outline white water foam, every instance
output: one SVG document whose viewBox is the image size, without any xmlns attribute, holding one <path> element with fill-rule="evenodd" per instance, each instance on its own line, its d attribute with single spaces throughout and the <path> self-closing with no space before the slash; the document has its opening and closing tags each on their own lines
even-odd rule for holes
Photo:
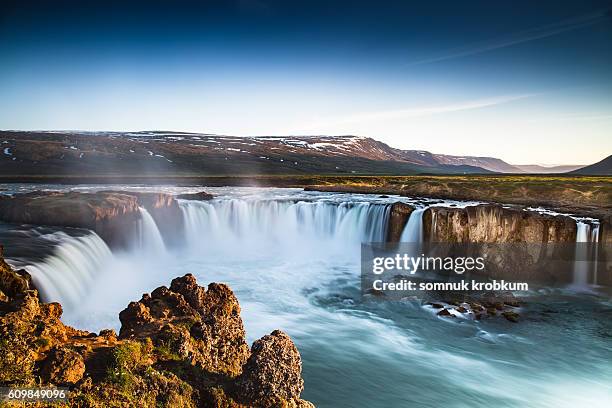
<svg viewBox="0 0 612 408">
<path fill-rule="evenodd" d="M 100 273 L 102 268 L 114 257 L 110 249 L 100 237 L 94 233 L 79 237 L 73 237 L 61 232 L 57 232 L 48 236 L 47 238 L 58 243 L 53 255 L 41 262 L 26 266 L 26 270 L 30 273 L 36 286 L 41 292 L 42 297 L 47 301 L 58 301 L 66 308 L 76 307 L 81 300 L 92 290 L 92 285 L 96 276 Z"/>
<path fill-rule="evenodd" d="M 144 250 L 151 253 L 164 253 L 166 249 L 162 236 L 153 218 L 145 208 L 141 207 L 139 208 L 141 217 L 138 224 L 139 247 Z"/>
</svg>

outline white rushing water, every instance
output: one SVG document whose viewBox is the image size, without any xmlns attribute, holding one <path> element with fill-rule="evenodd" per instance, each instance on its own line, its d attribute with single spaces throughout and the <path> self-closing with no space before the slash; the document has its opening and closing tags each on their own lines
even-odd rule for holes
<svg viewBox="0 0 612 408">
<path fill-rule="evenodd" d="M 224 199 L 206 202 L 179 200 L 185 221 L 188 245 L 225 246 L 239 245 L 256 246 L 275 244 L 284 247 L 290 247 L 296 244 L 303 245 L 317 244 L 323 241 L 343 246 L 363 242 L 383 242 L 386 238 L 390 204 L 360 202 L 292 201 Z"/>
<path fill-rule="evenodd" d="M 45 237 L 57 245 L 53 255 L 41 262 L 26 266 L 26 268 L 30 273 L 37 288 L 41 290 L 43 298 L 49 301 L 60 301 L 65 308 L 77 307 L 78 303 L 93 289 L 92 285 L 95 279 L 102 271 L 104 266 L 110 263 L 114 256 L 104 241 L 97 235 L 93 233 L 85 236 L 73 237 L 62 232 L 58 232 Z"/>
<path fill-rule="evenodd" d="M 139 208 L 141 217 L 138 223 L 138 227 L 139 247 L 146 252 L 157 253 L 161 253 L 165 252 L 165 245 L 161 234 L 153 218 L 145 208 L 141 207 Z"/>
<path fill-rule="evenodd" d="M 402 242 L 408 242 L 419 243 L 423 241 L 423 214 L 426 208 L 417 208 L 411 212 L 411 213 L 403 231 L 400 240 Z"/>
<path fill-rule="evenodd" d="M 575 257 L 572 288 L 579 290 L 589 290 L 592 285 L 597 285 L 597 268 L 598 262 L 592 262 L 597 260 L 598 253 L 599 227 L 598 223 L 593 224 L 577 218 L 576 223 L 576 244 Z"/>
<path fill-rule="evenodd" d="M 238 297 L 249 343 L 277 328 L 286 331 L 296 343 L 304 361 L 305 397 L 320 407 L 370 408 L 411 407 L 488 408 L 492 406 L 541 408 L 586 406 L 603 408 L 612 383 L 610 340 L 596 334 L 612 331 L 607 324 L 588 317 L 591 304 L 574 303 L 565 313 L 548 314 L 516 324 L 498 320 L 487 322 L 468 322 L 463 319 L 441 320 L 409 300 L 398 302 L 374 301 L 360 298 L 360 242 L 385 240 L 391 202 L 401 200 L 420 208 L 413 211 L 402 233 L 402 241 L 422 242 L 423 233 L 422 214 L 429 203 L 415 202 L 406 198 L 307 192 L 291 189 L 209 188 L 216 198 L 208 202 L 179 200 L 185 223 L 185 246 L 177 250 L 167 249 L 152 216 L 143 210 L 136 246 L 128 251 L 112 253 L 95 233 L 82 237 L 63 237 L 53 256 L 28 268 L 48 299 L 65 303 L 65 321 L 77 327 L 92 330 L 119 326 L 117 315 L 129 302 L 185 273 L 193 273 L 202 286 L 215 281 L 229 284 Z M 578 239 L 593 240 L 597 232 L 581 225 Z M 577 270 L 576 281 L 583 281 L 583 273 Z M 544 309 L 554 308 L 547 297 Z M 171 187 L 168 192 L 191 192 Z M 561 299 L 562 308 L 568 299 Z"/>
</svg>

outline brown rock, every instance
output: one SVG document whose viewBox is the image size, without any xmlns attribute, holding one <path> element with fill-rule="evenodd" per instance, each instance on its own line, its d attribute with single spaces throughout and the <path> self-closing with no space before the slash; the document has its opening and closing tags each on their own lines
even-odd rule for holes
<svg viewBox="0 0 612 408">
<path fill-rule="evenodd" d="M 403 231 L 408 219 L 414 208 L 406 204 L 399 202 L 397 202 L 392 205 L 388 223 L 387 242 L 399 242 Z"/>
<path fill-rule="evenodd" d="M 222 373 L 231 376 L 237 376 L 248 357 L 248 350 L 238 302 L 234 294 L 226 285 L 211 283 L 207 290 L 198 285 L 193 275 L 189 274 L 172 281 L 170 289 L 162 286 L 156 289 L 150 295 L 144 295 L 140 302 L 131 302 L 120 314 L 121 327 L 120 339 L 138 339 L 151 338 L 156 346 L 170 347 L 172 353 L 189 358 L 191 362 L 211 372 Z"/>
<path fill-rule="evenodd" d="M 238 385 L 241 395 L 264 406 L 273 406 L 272 402 L 281 400 L 298 400 L 304 387 L 301 375 L 302 366 L 300 354 L 288 335 L 281 331 L 277 330 L 255 342 L 252 347 L 252 353 L 248 360 L 238 381 Z"/>
<path fill-rule="evenodd" d="M 85 364 L 82 356 L 78 353 L 72 350 L 61 347 L 55 349 L 50 352 L 46 359 L 42 362 L 40 372 L 43 381 L 53 384 L 62 385 L 74 384 L 82 378 L 85 372 Z"/>
<path fill-rule="evenodd" d="M 213 195 L 204 191 L 199 191 L 201 192 L 193 193 L 189 193 L 176 195 L 176 198 L 181 199 L 188 200 L 192 200 L 205 201 L 213 199 L 214 197 Z"/>
<path fill-rule="evenodd" d="M 62 309 L 58 303 L 41 304 L 36 290 L 27 289 L 0 306 L 0 385 L 14 384 L 34 386 L 63 385 L 72 388 L 68 405 L 98 408 L 112 406 L 153 408 L 159 406 L 193 407 L 200 406 L 314 408 L 312 404 L 298 398 L 303 386 L 300 354 L 286 334 L 276 331 L 254 343 L 252 353 L 246 343 L 238 303 L 232 291 L 224 284 L 210 284 L 207 290 L 199 286 L 191 274 L 171 281 L 170 289 L 161 286 L 137 302 L 133 302 L 119 315 L 122 325 L 119 340 L 113 330 L 103 330 L 97 335 L 65 326 L 60 320 Z M 6 264 L 7 272 L 18 274 Z"/>
<path fill-rule="evenodd" d="M 18 295 L 23 293 L 32 288 L 32 283 L 30 275 L 25 270 L 14 271 L 11 266 L 7 264 L 3 257 L 3 248 L 0 244 L 0 301 L 7 302 Z"/>
<path fill-rule="evenodd" d="M 447 317 L 456 317 L 453 314 L 452 315 L 448 309 L 441 309 L 437 314 L 438 316 Z"/>
<path fill-rule="evenodd" d="M 511 311 L 505 311 L 501 313 L 506 319 L 512 322 L 516 323 L 519 321 L 519 317 L 520 317 L 518 313 Z"/>
</svg>

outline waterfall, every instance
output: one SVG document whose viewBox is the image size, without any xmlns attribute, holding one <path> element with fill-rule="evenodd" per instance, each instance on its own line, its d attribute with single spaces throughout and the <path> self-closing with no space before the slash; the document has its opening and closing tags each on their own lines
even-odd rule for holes
<svg viewBox="0 0 612 408">
<path fill-rule="evenodd" d="M 140 212 L 141 218 L 138 225 L 138 235 L 140 248 L 148 252 L 156 254 L 165 253 L 165 245 L 161 234 L 153 218 L 145 208 L 140 207 Z"/>
<path fill-rule="evenodd" d="M 426 208 L 417 208 L 411 213 L 404 229 L 400 238 L 400 242 L 406 242 L 421 243 L 423 240 L 423 214 Z"/>
<path fill-rule="evenodd" d="M 592 225 L 582 220 L 576 220 L 576 227 L 577 231 L 576 236 L 576 244 L 573 277 L 573 286 L 579 289 L 583 289 L 587 287 L 589 283 L 589 269 L 591 262 L 590 263 L 589 250 L 591 246 L 586 244 L 591 243 L 598 243 L 599 228 L 599 224 Z M 594 277 L 593 282 L 596 283 L 596 268 Z M 595 268 L 597 267 L 597 260 L 595 257 Z M 597 250 L 595 244 L 595 256 L 597 256 L 596 252 Z"/>
<path fill-rule="evenodd" d="M 187 241 L 191 244 L 224 240 L 230 243 L 255 243 L 265 241 L 283 244 L 332 239 L 356 243 L 363 242 L 384 242 L 386 236 L 390 205 L 365 202 L 359 202 L 297 201 L 224 199 L 205 202 L 178 200 L 184 217 Z"/>
<path fill-rule="evenodd" d="M 102 268 L 113 256 L 109 248 L 101 238 L 93 232 L 85 236 L 73 237 L 61 232 L 51 234 L 48 238 L 58 243 L 52 255 L 40 262 L 25 266 L 26 270 L 31 274 L 35 285 L 40 291 L 44 301 L 56 301 L 67 307 L 73 307 L 87 294 L 95 278 L 100 272 Z"/>
<path fill-rule="evenodd" d="M 590 242 L 593 243 L 593 257 L 594 261 L 593 272 L 593 284 L 597 285 L 598 279 L 598 263 L 599 261 L 598 256 L 599 230 L 600 226 L 598 222 L 597 224 L 593 225 L 591 232 Z"/>
</svg>

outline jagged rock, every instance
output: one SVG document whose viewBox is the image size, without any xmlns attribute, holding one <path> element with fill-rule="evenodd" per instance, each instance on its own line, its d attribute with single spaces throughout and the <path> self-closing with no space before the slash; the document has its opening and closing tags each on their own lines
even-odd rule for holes
<svg viewBox="0 0 612 408">
<path fill-rule="evenodd" d="M 170 289 L 163 287 L 158 288 L 149 296 L 145 294 L 139 302 L 133 302 L 119 315 L 122 326 L 120 330 L 120 339 L 134 339 L 151 338 L 156 346 L 170 347 L 174 353 L 187 357 L 193 362 L 212 372 L 221 373 L 232 376 L 237 376 L 248 356 L 248 346 L 244 340 L 245 336 L 238 303 L 233 293 L 226 285 L 211 283 L 206 290 L 198 285 L 193 275 L 189 274 L 172 281 Z"/>
<path fill-rule="evenodd" d="M 238 383 L 240 394 L 262 406 L 276 406 L 275 401 L 282 400 L 297 400 L 304 387 L 301 377 L 301 358 L 297 349 L 289 337 L 281 331 L 277 330 L 253 343 L 252 353 L 247 362 Z"/>
<path fill-rule="evenodd" d="M 31 276 L 24 270 L 14 271 L 5 261 L 3 257 L 4 253 L 4 248 L 0 244 L 0 302 L 7 302 L 18 294 L 23 293 L 32 287 Z"/>
<path fill-rule="evenodd" d="M 82 378 L 85 372 L 85 364 L 82 356 L 78 353 L 66 348 L 60 347 L 52 350 L 47 357 L 42 363 L 40 371 L 41 377 L 45 382 L 53 384 L 62 385 L 74 384 Z"/>
<path fill-rule="evenodd" d="M 314 408 L 312 404 L 299 398 L 303 385 L 300 356 L 291 339 L 279 330 L 255 342 L 251 351 L 247 345 L 240 315 L 240 307 L 233 293 L 226 285 L 213 283 L 206 289 L 199 286 L 191 274 L 172 280 L 170 288 L 159 287 L 150 294 L 145 294 L 139 302 L 133 302 L 119 315 L 122 325 L 118 339 L 114 330 L 102 330 L 99 335 L 65 326 L 60 320 L 62 309 L 58 303 L 40 303 L 37 291 L 30 286 L 19 287 L 9 300 L 0 304 L 0 386 L 34 386 L 65 385 L 71 389 L 69 406 L 94 408 L 117 407 L 171 408 L 180 407 L 217 407 L 240 408 L 255 407 Z M 8 277 L 18 274 L 0 259 L 0 269 L 5 268 Z M 0 281 L 0 291 L 5 292 L 4 281 Z"/>
</svg>

